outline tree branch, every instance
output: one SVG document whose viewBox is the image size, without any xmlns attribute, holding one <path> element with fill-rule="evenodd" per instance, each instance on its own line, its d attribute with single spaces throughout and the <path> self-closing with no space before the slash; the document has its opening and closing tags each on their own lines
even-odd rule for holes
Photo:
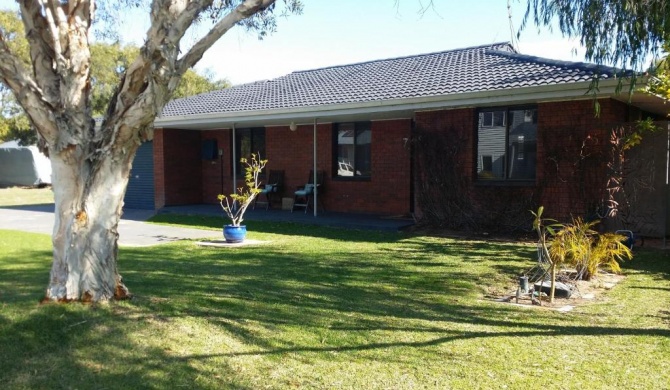
<svg viewBox="0 0 670 390">
<path fill-rule="evenodd" d="M 29 43 L 30 49 L 30 55 L 33 66 L 35 78 L 35 82 L 39 85 L 44 95 L 43 97 L 53 105 L 57 103 L 57 101 L 60 96 L 60 90 L 57 76 L 53 65 L 55 56 L 54 45 L 45 20 L 42 14 L 42 9 L 37 1 L 26 0 L 21 2 L 21 15 L 24 26 L 26 37 Z"/>
<path fill-rule="evenodd" d="M 151 26 L 147 34 L 147 39 L 140 51 L 140 56 L 129 66 L 116 94 L 113 98 L 108 111 L 108 117 L 102 129 L 105 140 L 103 148 L 109 148 L 117 144 L 123 144 L 139 132 L 148 132 L 155 117 L 176 87 L 177 82 L 167 83 L 175 76 L 175 65 L 179 51 L 179 42 L 186 31 L 200 13 L 212 4 L 212 0 L 205 0 L 186 2 L 182 0 L 153 0 L 151 10 Z M 119 124 L 113 129 L 108 127 L 106 122 Z M 150 133 L 142 138 L 151 138 Z"/>
<path fill-rule="evenodd" d="M 181 75 L 188 69 L 195 65 L 202 57 L 206 51 L 228 31 L 240 21 L 253 15 L 257 12 L 266 8 L 273 4 L 277 0 L 247 0 L 225 16 L 213 26 L 211 30 L 192 47 L 177 63 L 177 70 Z"/>
<path fill-rule="evenodd" d="M 32 124 L 36 127 L 42 136 L 49 141 L 55 141 L 58 131 L 54 123 L 53 112 L 53 106 L 43 98 L 43 93 L 30 74 L 23 65 L 20 59 L 9 50 L 4 37 L 0 32 L 0 76 L 4 84 L 12 91 L 16 98 L 23 108 L 30 119 Z"/>
</svg>

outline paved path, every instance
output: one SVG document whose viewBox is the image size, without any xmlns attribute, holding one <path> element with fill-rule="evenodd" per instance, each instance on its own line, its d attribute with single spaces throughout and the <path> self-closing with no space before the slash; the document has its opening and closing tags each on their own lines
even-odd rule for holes
<svg viewBox="0 0 670 390">
<path fill-rule="evenodd" d="M 247 210 L 246 220 L 291 222 L 300 224 L 325 226 L 350 229 L 389 231 L 397 232 L 407 226 L 414 222 L 405 218 L 382 218 L 374 216 L 345 213 L 321 212 L 317 219 L 311 213 L 297 212 L 293 213 L 289 211 L 273 209 L 268 210 L 262 209 Z M 126 209 L 119 225 L 119 244 L 123 246 L 149 246 L 184 239 L 203 239 L 222 240 L 222 232 L 152 224 L 144 222 L 153 215 L 154 211 Z M 54 204 L 43 205 L 9 206 L 0 206 L 0 229 L 5 229 L 47 234 L 52 235 L 54 221 Z M 170 213 L 186 215 L 212 215 L 223 216 L 219 205 L 192 205 L 190 206 L 176 206 L 163 208 L 159 213 Z"/>
<path fill-rule="evenodd" d="M 119 223 L 119 246 L 150 246 L 185 239 L 222 238 L 222 232 L 177 227 L 152 224 L 143 222 L 152 214 L 141 212 L 127 212 Z M 0 207 L 0 229 L 15 230 L 52 235 L 54 220 L 53 205 L 38 205 L 34 206 Z"/>
</svg>

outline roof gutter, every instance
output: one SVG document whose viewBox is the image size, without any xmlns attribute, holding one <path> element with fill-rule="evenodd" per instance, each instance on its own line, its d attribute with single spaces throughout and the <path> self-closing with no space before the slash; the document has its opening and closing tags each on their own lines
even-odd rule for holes
<svg viewBox="0 0 670 390">
<path fill-rule="evenodd" d="M 230 127 L 234 122 L 238 127 L 250 124 L 285 125 L 292 121 L 301 124 L 310 123 L 317 116 L 322 123 L 345 117 L 368 116 L 374 119 L 380 118 L 385 119 L 413 116 L 413 112 L 441 109 L 490 106 L 497 105 L 521 104 L 571 100 L 592 99 L 593 95 L 588 92 L 591 81 L 577 83 L 486 91 L 459 93 L 435 96 L 337 104 L 281 109 L 220 113 L 213 113 L 181 116 L 157 117 L 154 123 L 155 127 L 170 128 L 188 128 L 209 129 Z M 599 80 L 597 98 L 615 96 L 619 81 L 614 79 Z M 637 84 L 644 85 L 644 81 Z"/>
</svg>

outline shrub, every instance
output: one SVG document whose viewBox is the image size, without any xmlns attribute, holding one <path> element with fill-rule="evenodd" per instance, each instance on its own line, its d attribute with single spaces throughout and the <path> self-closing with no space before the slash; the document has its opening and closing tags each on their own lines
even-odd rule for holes
<svg viewBox="0 0 670 390">
<path fill-rule="evenodd" d="M 596 274 L 599 268 L 605 267 L 613 272 L 620 272 L 619 261 L 632 258 L 632 252 L 624 243 L 627 237 L 610 233 L 600 234 L 592 229 L 599 221 L 586 222 L 577 217 L 571 224 L 565 224 L 554 236 L 549 246 L 549 253 L 552 258 L 561 259 L 560 262 L 573 266 L 578 272 L 579 279 L 590 280 Z"/>
</svg>

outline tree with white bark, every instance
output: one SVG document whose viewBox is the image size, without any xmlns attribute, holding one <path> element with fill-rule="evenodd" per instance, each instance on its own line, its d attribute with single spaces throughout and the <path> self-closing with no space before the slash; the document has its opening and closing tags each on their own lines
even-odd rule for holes
<svg viewBox="0 0 670 390">
<path fill-rule="evenodd" d="M 0 81 L 11 90 L 37 132 L 41 147 L 51 158 L 55 207 L 55 223 L 52 236 L 53 262 L 45 299 L 53 301 L 102 301 L 128 298 L 130 294 L 117 269 L 118 245 L 118 226 L 132 162 L 138 148 L 142 143 L 152 139 L 153 121 L 173 95 L 186 71 L 195 65 L 220 37 L 237 25 L 257 31 L 262 35 L 275 29 L 275 0 L 152 0 L 150 6 L 150 26 L 138 56 L 127 68 L 110 100 L 101 124 L 96 127 L 91 106 L 91 43 L 94 24 L 100 21 L 109 23 L 104 10 L 141 5 L 141 0 L 126 0 L 99 2 L 92 0 L 19 0 L 19 11 L 29 45 L 31 65 L 24 64 L 0 28 Z M 188 48 L 183 37 L 189 27 L 206 22 L 212 26 Z M 302 7 L 299 0 L 283 0 L 284 12 L 299 13 Z"/>
</svg>

